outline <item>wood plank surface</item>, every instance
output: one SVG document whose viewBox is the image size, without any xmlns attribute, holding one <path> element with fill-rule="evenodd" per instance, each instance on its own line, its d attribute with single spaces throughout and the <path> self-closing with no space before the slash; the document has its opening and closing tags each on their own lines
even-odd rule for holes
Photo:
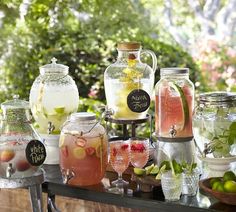
<svg viewBox="0 0 236 212">
<path fill-rule="evenodd" d="M 136 210 L 122 207 L 118 207 L 113 205 L 103 204 L 95 202 L 81 200 L 64 197 L 60 196 L 56 196 L 56 205 L 61 212 L 135 212 L 140 210 Z M 32 211 L 31 209 L 30 198 L 28 190 L 24 189 L 0 189 L 0 212 L 28 212 Z M 44 192 L 43 196 L 43 200 L 44 210 L 46 212 L 47 211 L 46 207 L 47 201 L 47 196 Z"/>
</svg>

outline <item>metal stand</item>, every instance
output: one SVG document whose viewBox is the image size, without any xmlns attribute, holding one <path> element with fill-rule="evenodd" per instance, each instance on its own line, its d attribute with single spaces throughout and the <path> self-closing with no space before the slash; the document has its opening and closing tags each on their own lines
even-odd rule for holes
<svg viewBox="0 0 236 212">
<path fill-rule="evenodd" d="M 130 138 L 128 130 L 128 125 L 131 125 L 131 137 L 136 137 L 136 128 L 138 124 L 146 123 L 146 122 L 150 121 L 150 132 L 152 132 L 152 116 L 150 115 L 146 115 L 146 117 L 141 119 L 127 120 L 119 119 L 115 119 L 110 116 L 111 115 L 106 115 L 104 119 L 105 119 L 106 122 L 113 123 L 120 125 L 122 125 L 123 134 L 122 139 L 126 140 L 126 139 Z M 153 133 L 150 133 L 150 140 L 151 138 L 151 134 Z M 114 137 L 115 140 L 118 137 Z M 113 140 L 113 138 L 110 139 Z"/>
<path fill-rule="evenodd" d="M 28 187 L 30 194 L 31 203 L 32 211 L 35 212 L 43 212 L 42 189 L 41 185 L 44 181 L 44 176 L 42 171 L 38 171 L 37 173 L 32 176 L 23 178 L 0 178 L 0 188 L 6 188 L 10 189 L 19 188 L 23 188 Z"/>
</svg>

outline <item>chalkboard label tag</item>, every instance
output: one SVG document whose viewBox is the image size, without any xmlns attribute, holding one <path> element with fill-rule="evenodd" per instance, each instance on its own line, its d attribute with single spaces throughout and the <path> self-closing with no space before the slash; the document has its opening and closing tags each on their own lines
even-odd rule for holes
<svg viewBox="0 0 236 212">
<path fill-rule="evenodd" d="M 131 91 L 127 97 L 127 104 L 130 110 L 134 112 L 140 113 L 145 111 L 149 108 L 150 104 L 150 98 L 149 94 L 145 91 L 141 89 L 136 89 L 132 91 Z"/>
<path fill-rule="evenodd" d="M 32 140 L 27 144 L 25 152 L 26 153 L 26 157 L 29 163 L 33 166 L 40 166 L 45 161 L 46 157 L 46 150 L 43 144 L 43 143 L 38 140 Z"/>
</svg>

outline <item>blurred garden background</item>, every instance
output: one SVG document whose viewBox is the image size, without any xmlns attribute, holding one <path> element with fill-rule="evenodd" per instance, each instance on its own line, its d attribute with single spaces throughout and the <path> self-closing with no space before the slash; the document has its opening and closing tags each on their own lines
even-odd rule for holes
<svg viewBox="0 0 236 212">
<path fill-rule="evenodd" d="M 103 82 L 103 74 L 106 67 L 117 59 L 116 44 L 120 41 L 140 41 L 144 49 L 150 49 L 154 51 L 158 59 L 158 69 L 155 76 L 157 82 L 159 78 L 159 70 L 163 67 L 190 67 L 191 78 L 198 93 L 213 90 L 219 90 L 236 91 L 236 33 L 235 29 L 236 21 L 236 0 L 0 0 L 0 103 L 10 98 L 17 92 L 21 98 L 28 99 L 29 91 L 34 80 L 39 74 L 39 66 L 50 63 L 52 57 L 56 57 L 58 62 L 69 66 L 70 74 L 77 83 L 83 107 L 93 110 L 94 105 L 105 103 L 105 98 Z"/>
</svg>

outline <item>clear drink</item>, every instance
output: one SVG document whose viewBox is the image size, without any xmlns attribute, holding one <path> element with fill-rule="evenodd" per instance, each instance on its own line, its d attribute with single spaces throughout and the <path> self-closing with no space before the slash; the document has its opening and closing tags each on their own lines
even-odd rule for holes
<svg viewBox="0 0 236 212">
<path fill-rule="evenodd" d="M 130 149 L 129 142 L 120 140 L 118 141 L 114 141 L 109 143 L 110 145 L 110 162 L 113 168 L 118 174 L 118 180 L 112 182 L 113 185 L 119 185 L 128 184 L 128 182 L 127 182 L 122 179 L 122 175 L 124 171 L 128 168 L 130 160 Z"/>
<path fill-rule="evenodd" d="M 130 139 L 130 157 L 131 163 L 134 167 L 141 168 L 145 166 L 148 160 L 149 156 L 149 139 L 137 139 L 133 138 L 135 139 Z"/>
<path fill-rule="evenodd" d="M 152 90 L 153 88 L 152 84 L 152 80 L 148 79 L 145 79 L 135 80 L 127 82 L 125 81 L 123 82 L 119 79 L 107 79 L 105 82 L 106 92 L 106 96 L 108 108 L 112 109 L 114 113 L 114 118 L 121 119 L 136 119 L 145 118 L 147 111 L 141 113 L 137 113 L 130 110 L 127 104 L 127 97 L 130 93 L 132 91 L 135 89 L 141 89 L 145 90 L 151 97 Z"/>
<path fill-rule="evenodd" d="M 77 111 L 78 104 L 79 98 L 77 89 L 70 86 L 66 86 L 46 85 L 42 84 L 39 89 L 38 86 L 32 87 L 30 94 L 30 106 L 34 117 L 39 126 L 38 132 L 42 133 L 47 134 L 48 126 L 48 122 L 53 122 L 51 123 L 55 126 L 54 133 L 59 135 L 61 125 L 65 122 L 66 118 L 72 113 Z"/>
<path fill-rule="evenodd" d="M 60 138 L 60 144 L 59 142 L 60 150 L 60 167 L 62 171 L 70 170 L 74 176 L 70 179 L 68 183 L 70 184 L 84 186 L 92 185 L 100 183 L 100 182 L 104 176 L 106 170 L 107 162 L 107 138 L 105 135 L 94 137 L 85 136 L 81 136 L 78 134 L 73 135 L 71 134 L 66 134 L 62 132 Z"/>
<path fill-rule="evenodd" d="M 166 202 L 167 201 L 177 201 L 181 198 L 180 197 L 182 189 L 182 175 L 180 174 L 175 176 L 174 174 L 173 176 L 171 171 L 167 171 L 169 172 L 164 172 L 161 176 L 161 182 L 162 190 L 164 194 Z"/>
</svg>

